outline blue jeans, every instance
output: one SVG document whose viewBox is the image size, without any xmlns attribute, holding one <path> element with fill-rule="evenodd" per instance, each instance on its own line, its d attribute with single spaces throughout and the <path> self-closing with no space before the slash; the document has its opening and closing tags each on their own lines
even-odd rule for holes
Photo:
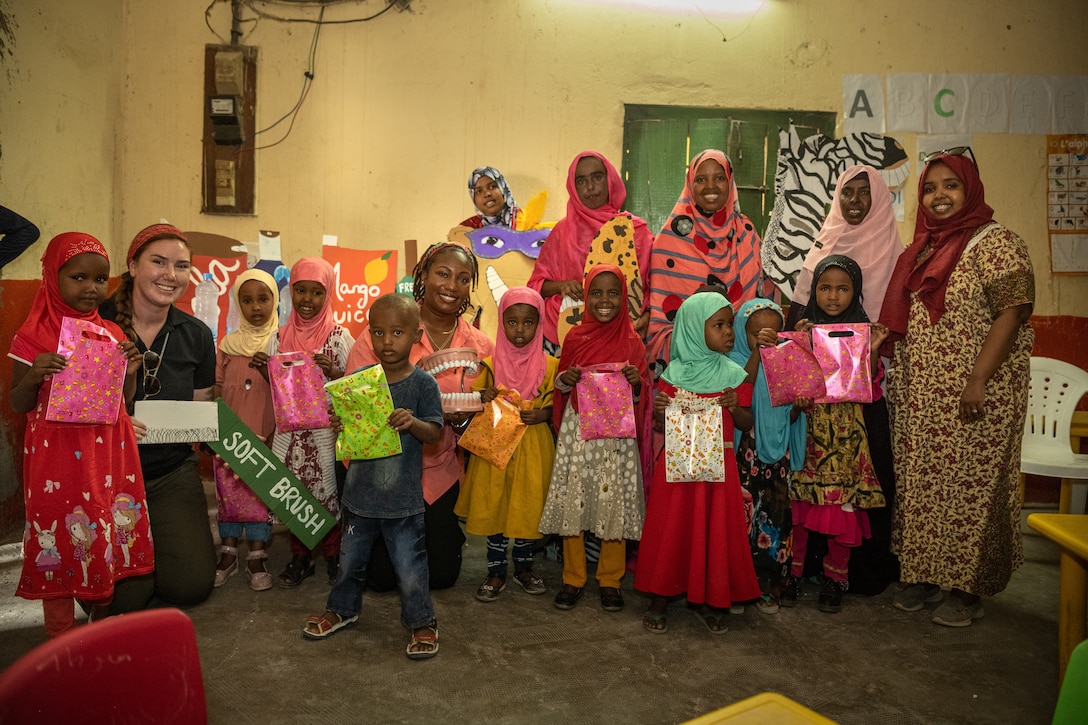
<svg viewBox="0 0 1088 725">
<path fill-rule="evenodd" d="M 244 529 L 247 541 L 252 542 L 267 542 L 271 539 L 272 529 L 271 525 L 266 522 L 218 522 L 218 528 L 220 539 L 229 538 L 240 539 Z"/>
<path fill-rule="evenodd" d="M 383 538 L 387 546 L 401 595 L 401 623 L 412 630 L 426 626 L 435 619 L 433 604 L 429 593 L 429 575 L 427 554 L 424 543 L 425 534 L 423 513 L 399 519 L 381 519 L 356 516 L 349 511 L 342 510 L 343 529 L 340 552 L 340 566 L 337 578 L 328 598 L 326 609 L 345 618 L 359 614 L 366 577 L 366 571 L 378 536 Z"/>
</svg>

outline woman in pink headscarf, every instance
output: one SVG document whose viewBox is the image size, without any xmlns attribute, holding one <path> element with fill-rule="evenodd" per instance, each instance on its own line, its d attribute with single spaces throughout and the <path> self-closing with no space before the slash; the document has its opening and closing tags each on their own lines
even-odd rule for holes
<svg viewBox="0 0 1088 725">
<path fill-rule="evenodd" d="M 335 273 L 331 265 L 320 257 L 301 258 L 290 270 L 290 290 L 293 308 L 286 323 L 268 343 L 267 355 L 299 351 L 311 353 L 315 362 L 322 370 L 327 382 L 343 376 L 354 340 L 350 332 L 335 323 L 329 297 L 335 290 Z M 337 516 L 339 509 L 335 447 L 336 434 L 331 428 L 275 433 L 272 444 L 272 452 L 280 458 L 330 513 Z M 316 572 L 310 549 L 292 533 L 290 540 L 292 558 L 279 578 L 279 586 L 286 588 L 294 587 Z M 331 583 L 338 571 L 340 540 L 340 528 L 338 524 L 317 544 L 326 561 L 326 572 Z M 258 353 L 254 358 L 254 365 L 267 366 L 267 357 Z"/>
<path fill-rule="evenodd" d="M 829 213 L 806 256 L 796 284 L 785 328 L 792 330 L 804 311 L 810 297 L 813 272 L 820 261 L 832 254 L 841 254 L 854 260 L 862 270 L 865 286 L 863 306 L 870 321 L 878 319 L 892 271 L 903 249 L 892 206 L 892 195 L 878 170 L 868 165 L 853 165 L 839 176 Z"/>
<path fill-rule="evenodd" d="M 557 329 L 559 308 L 564 297 L 582 301 L 586 260 L 592 240 L 605 222 L 619 214 L 627 195 L 621 176 L 612 164 L 598 152 L 588 151 L 577 155 L 569 166 L 566 187 L 569 196 L 566 216 L 558 222 L 546 239 L 527 285 L 539 292 L 546 302 L 543 330 L 546 352 L 558 356 L 559 340 Z M 635 235 L 635 249 L 644 290 L 648 284 L 650 257 L 653 238 L 642 218 L 632 216 Z M 644 312 L 641 318 L 635 321 L 635 328 L 641 337 L 646 331 L 648 313 Z"/>
</svg>

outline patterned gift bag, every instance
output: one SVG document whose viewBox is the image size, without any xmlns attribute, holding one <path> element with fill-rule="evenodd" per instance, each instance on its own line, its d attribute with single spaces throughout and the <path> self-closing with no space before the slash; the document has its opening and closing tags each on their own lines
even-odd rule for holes
<svg viewBox="0 0 1088 725">
<path fill-rule="evenodd" d="M 400 433 L 389 426 L 388 419 L 395 410 L 383 368 L 377 364 L 363 370 L 327 384 L 324 389 L 331 395 L 334 411 L 341 420 L 343 429 L 336 441 L 336 460 L 355 460 L 385 458 L 402 453 Z"/>
<path fill-rule="evenodd" d="M 812 351 L 808 334 L 799 332 L 779 332 L 778 343 L 773 347 L 760 348 L 760 355 L 772 405 L 781 405 L 793 403 L 798 396 L 816 399 L 825 395 L 823 372 Z"/>
<path fill-rule="evenodd" d="M 65 370 L 53 376 L 45 419 L 52 421 L 87 424 L 111 424 L 116 421 L 123 397 L 124 380 L 127 364 L 124 352 L 117 346 L 117 342 L 105 328 L 84 320 L 67 317 L 62 319 L 57 352 L 68 360 Z"/>
<path fill-rule="evenodd" d="M 722 409 L 713 399 L 698 397 L 686 391 L 678 391 L 678 395 L 667 407 L 665 413 L 665 451 L 666 481 L 671 483 L 682 482 L 725 482 L 723 426 Z"/>
<path fill-rule="evenodd" d="M 576 385 L 581 437 L 582 441 L 612 438 L 636 438 L 636 430 L 632 389 L 622 371 L 626 363 L 606 363 L 583 368 L 580 381 Z"/>
<path fill-rule="evenodd" d="M 868 323 L 819 324 L 812 329 L 813 352 L 823 372 L 827 395 L 817 399 L 816 403 L 857 402 L 872 403 L 872 377 L 870 363 L 870 328 Z"/>
<path fill-rule="evenodd" d="M 324 376 L 319 366 L 314 362 L 309 352 L 291 352 L 271 356 L 268 363 L 268 370 L 277 432 L 288 432 L 331 427 L 327 411 L 328 401 L 324 386 Z"/>
<path fill-rule="evenodd" d="M 517 447 L 520 443 L 528 427 L 521 419 L 521 410 L 531 408 L 531 401 L 522 401 L 518 393 L 499 386 L 499 393 L 491 402 L 484 404 L 483 411 L 476 414 L 458 441 L 460 446 L 491 463 L 501 470 L 505 470 Z"/>
</svg>

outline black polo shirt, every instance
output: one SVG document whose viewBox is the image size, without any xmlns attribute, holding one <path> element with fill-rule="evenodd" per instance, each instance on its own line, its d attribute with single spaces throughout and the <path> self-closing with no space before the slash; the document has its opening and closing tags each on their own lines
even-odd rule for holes
<svg viewBox="0 0 1088 725">
<path fill-rule="evenodd" d="M 215 346 L 211 332 L 205 323 L 171 305 L 164 324 L 150 348 L 161 355 L 161 362 L 157 374 L 162 390 L 151 400 L 168 400 L 191 401 L 195 390 L 213 387 L 215 380 Z M 191 444 L 157 444 L 138 446 L 144 478 L 152 480 L 172 472 L 192 454 Z M 115 321 L 117 312 L 112 297 L 100 304 L 99 312 L 104 319 Z M 142 369 L 137 378 L 136 400 L 145 400 Z M 142 353 L 147 349 L 138 339 L 136 343 Z"/>
</svg>

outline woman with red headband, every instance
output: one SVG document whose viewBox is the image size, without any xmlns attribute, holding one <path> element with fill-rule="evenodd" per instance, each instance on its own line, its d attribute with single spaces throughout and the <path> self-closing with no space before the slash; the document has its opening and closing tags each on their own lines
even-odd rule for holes
<svg viewBox="0 0 1088 725">
<path fill-rule="evenodd" d="M 210 400 L 215 378 L 215 347 L 211 332 L 205 324 L 174 306 L 189 284 L 192 253 L 183 232 L 169 224 L 154 224 L 137 233 L 127 253 L 127 269 L 116 292 L 99 307 L 101 316 L 122 328 L 144 356 L 144 374 L 137 377 L 136 400 Z M 141 444 L 139 451 L 144 476 L 156 561 L 156 573 L 122 580 L 116 587 L 110 611 L 115 614 L 144 609 L 155 599 L 174 605 L 190 605 L 205 601 L 212 591 L 215 575 L 216 558 L 204 491 L 191 444 Z"/>
</svg>

